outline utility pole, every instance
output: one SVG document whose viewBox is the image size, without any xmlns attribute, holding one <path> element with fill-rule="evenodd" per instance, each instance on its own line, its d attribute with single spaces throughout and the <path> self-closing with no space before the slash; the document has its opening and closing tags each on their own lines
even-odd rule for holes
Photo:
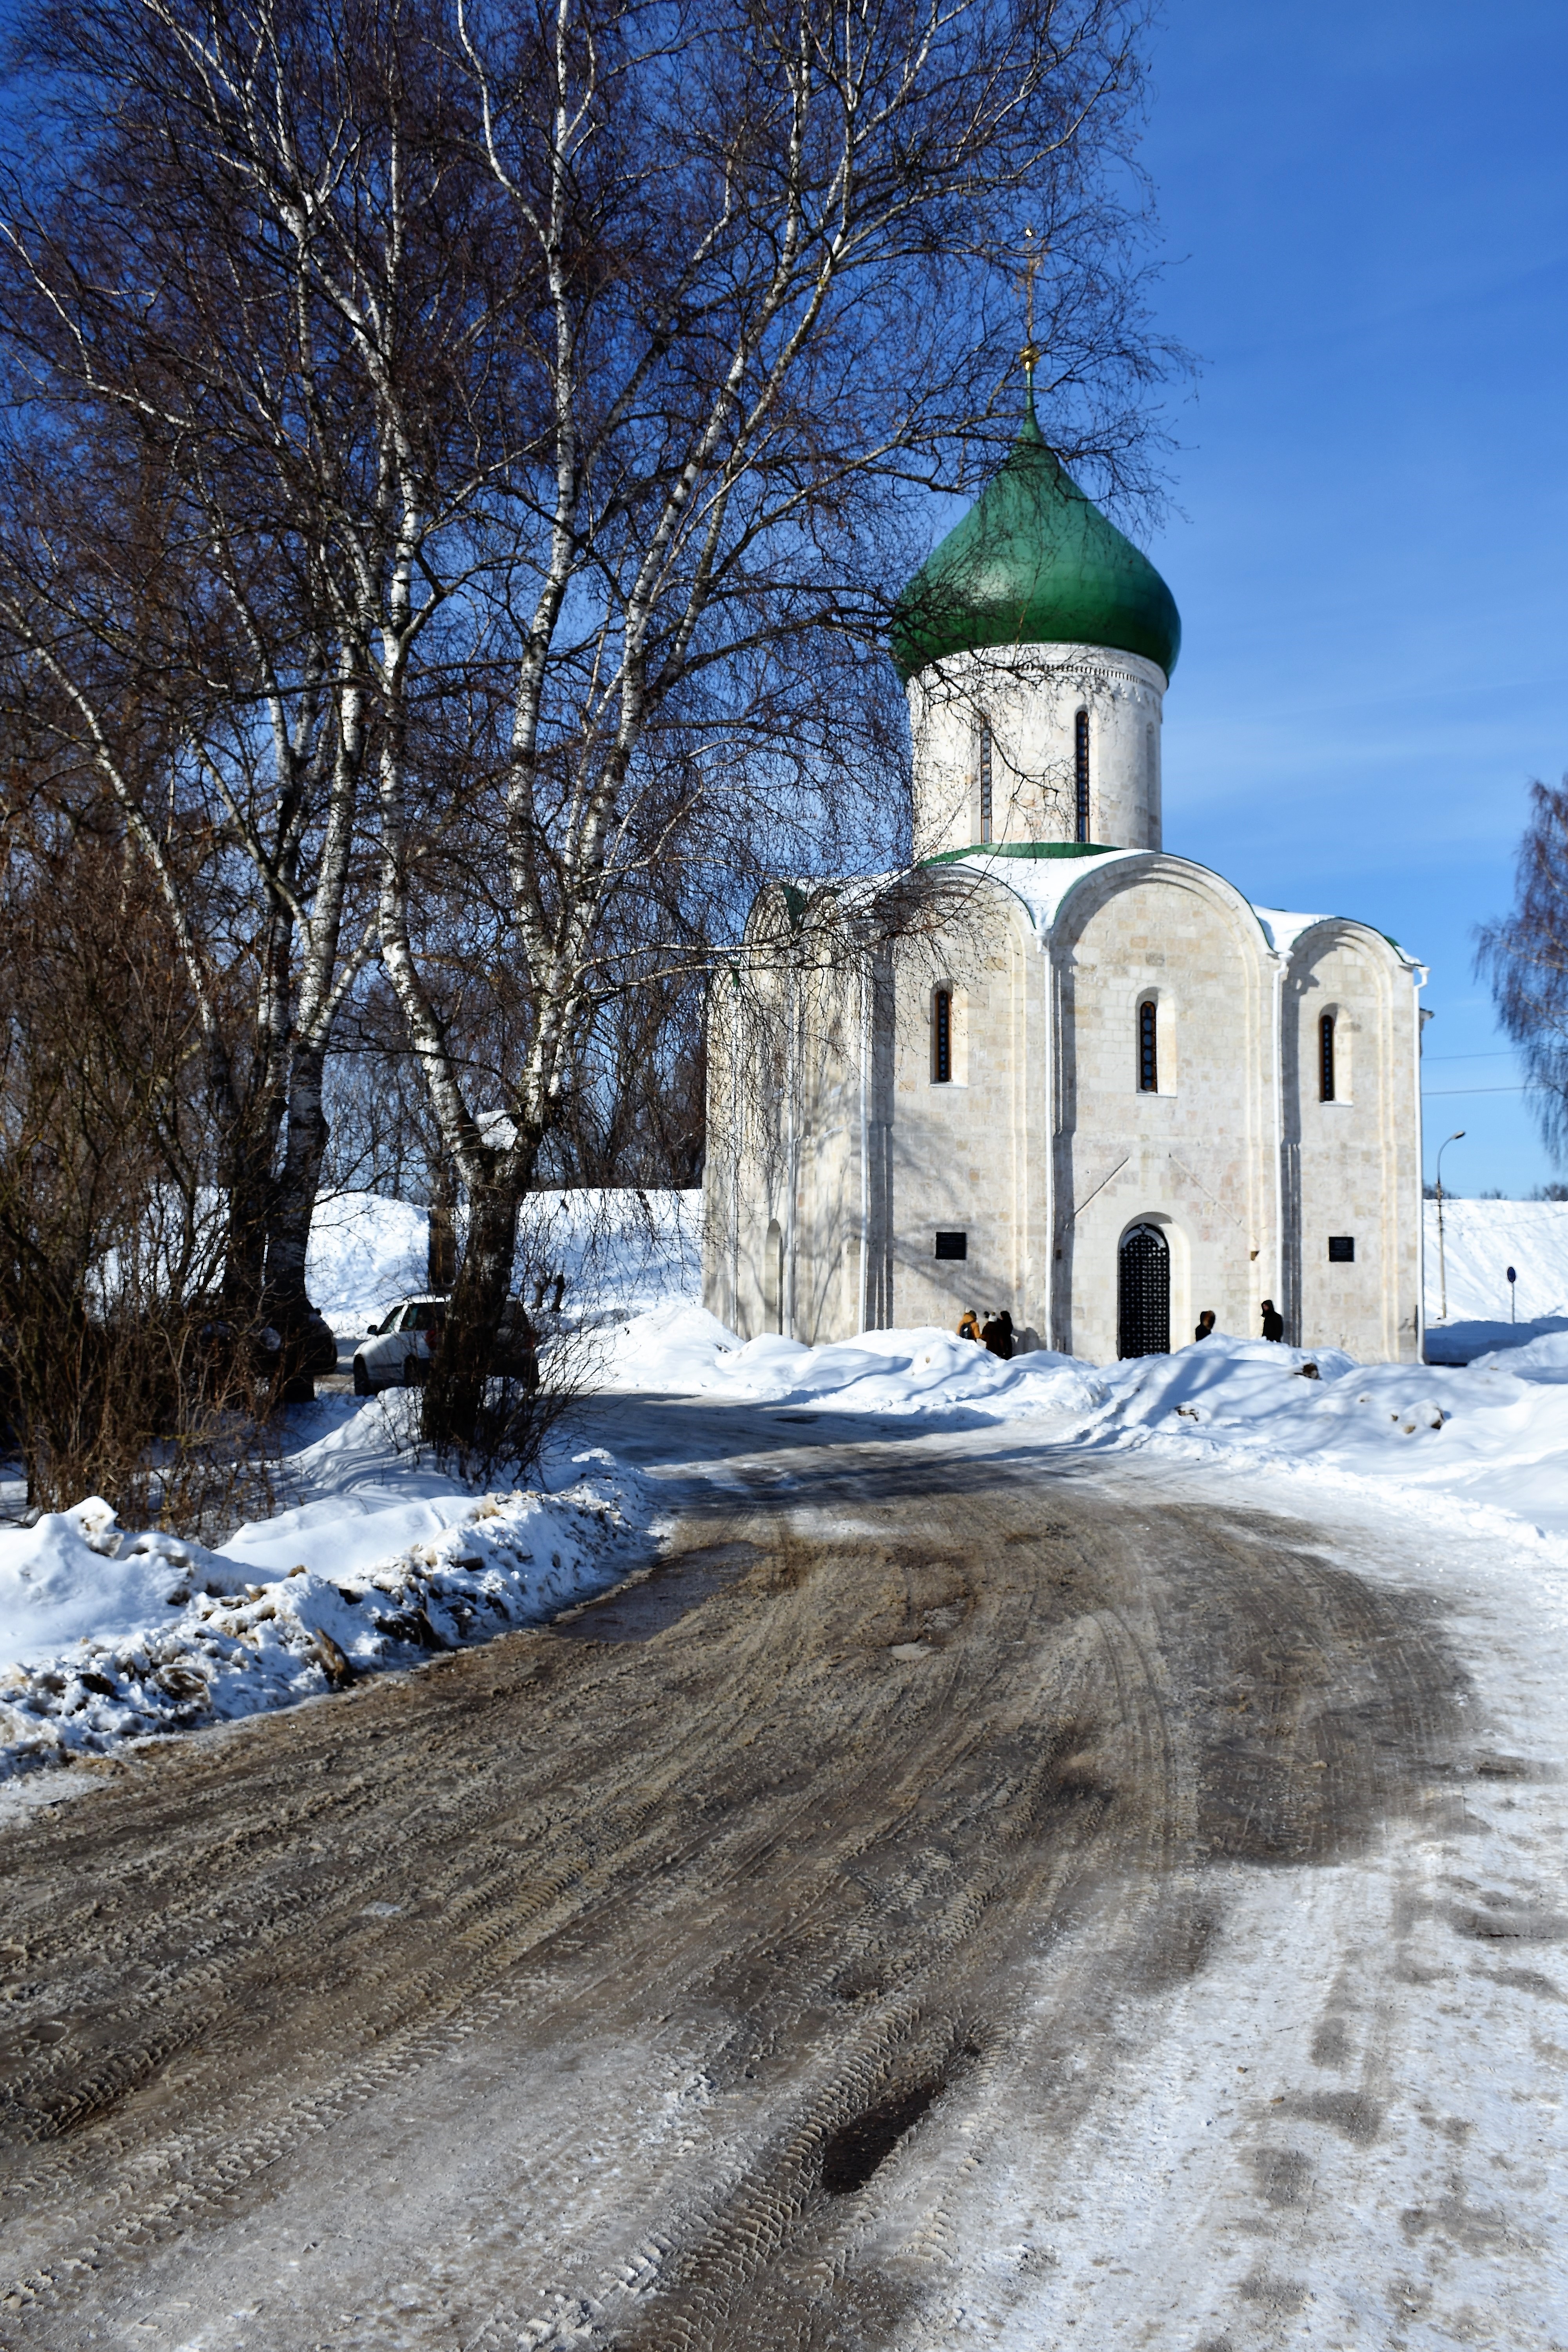
<svg viewBox="0 0 1568 2352">
<path fill-rule="evenodd" d="M 1440 1321 L 1447 1321 L 1446 1262 L 1444 1237 L 1443 1194 L 1441 1177 L 1441 1163 L 1443 1152 L 1452 1141 L 1462 1139 L 1466 1130 L 1457 1130 L 1438 1149 L 1436 1184 L 1437 1205 L 1441 1297 Z"/>
</svg>

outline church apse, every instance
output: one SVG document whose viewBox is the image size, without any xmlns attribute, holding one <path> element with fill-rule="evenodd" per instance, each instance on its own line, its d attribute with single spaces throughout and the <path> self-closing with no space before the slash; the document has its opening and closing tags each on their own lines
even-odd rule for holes
<svg viewBox="0 0 1568 2352">
<path fill-rule="evenodd" d="M 1419 1328 L 1420 1135 L 1417 1082 L 1412 1071 L 1417 1025 L 1406 958 L 1369 926 L 1327 918 L 1303 929 L 1294 941 L 1284 991 L 1285 1115 L 1282 1151 L 1290 1202 L 1291 1268 L 1284 1304 L 1289 1329 L 1360 1354 L 1399 1360 L 1413 1351 Z"/>
<path fill-rule="evenodd" d="M 1274 1088 L 1271 958 L 1249 906 L 1219 879 L 1173 858 L 1119 861 L 1099 869 L 1068 893 L 1049 940 L 1061 1045 L 1054 1139 L 1058 1210 L 1052 1311 L 1053 1345 L 1104 1361 L 1118 1352 L 1118 1252 L 1126 1231 L 1142 1222 L 1167 1231 L 1173 1327 L 1179 1338 L 1189 1332 L 1200 1308 L 1213 1307 L 1222 1328 L 1250 1334 L 1277 1275 L 1277 1181 L 1267 1108 Z"/>
</svg>

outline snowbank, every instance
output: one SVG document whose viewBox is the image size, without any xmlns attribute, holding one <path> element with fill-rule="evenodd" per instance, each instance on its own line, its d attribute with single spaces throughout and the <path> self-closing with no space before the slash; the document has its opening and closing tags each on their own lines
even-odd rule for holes
<svg viewBox="0 0 1568 2352">
<path fill-rule="evenodd" d="M 320 1693 L 357 1675 L 542 1620 L 622 1577 L 649 1544 L 648 1496 L 639 1479 L 596 1449 L 551 1465 L 551 1490 L 476 1496 L 421 1464 L 416 1435 L 419 1398 L 398 1391 L 369 1402 L 332 1396 L 291 1416 L 305 1442 L 281 1466 L 292 1507 L 239 1528 L 218 1552 L 161 1532 L 121 1529 L 106 1504 L 93 1497 L 25 1529 L 0 1529 L 0 1780 L 39 1762 L 103 1751 L 127 1738 L 241 1717 Z M 565 1276 L 567 1303 L 597 1322 L 692 1294 L 700 1281 L 699 1194 L 579 1192 L 532 1196 L 525 1207 L 518 1268 Z M 317 1209 L 307 1275 L 311 1297 L 336 1330 L 355 1336 L 401 1294 L 426 1287 L 428 1213 L 364 1192 L 323 1201 Z"/>
<path fill-rule="evenodd" d="M 563 1274 L 568 1310 L 637 1313 L 666 1299 L 699 1295 L 700 1285 L 700 1192 L 584 1189 L 530 1195 L 521 1221 L 516 1277 L 531 1286 Z M 322 1199 L 316 1208 L 307 1263 L 308 1293 L 335 1332 L 357 1339 L 397 1298 L 427 1286 L 429 1221 L 427 1209 L 369 1193 L 354 1192 Z"/>
<path fill-rule="evenodd" d="M 1334 1350 L 1300 1350 L 1218 1336 L 1204 1345 L 1114 1368 L 1105 1373 L 1106 1403 L 1072 1433 L 1080 1443 L 1151 1444 L 1194 1457 L 1221 1458 L 1440 1502 L 1483 1525 L 1499 1513 L 1553 1536 L 1568 1535 L 1568 1336 L 1553 1336 L 1481 1358 L 1468 1367 L 1359 1365 Z"/>
<path fill-rule="evenodd" d="M 319 1200 L 313 1216 L 307 1258 L 307 1293 L 334 1331 L 362 1336 L 368 1323 L 397 1297 L 426 1289 L 428 1257 L 428 1211 L 370 1193 L 353 1192 Z"/>
<path fill-rule="evenodd" d="M 897 1416 L 958 1415 L 961 1423 L 1050 1412 L 1081 1412 L 1102 1393 L 1099 1376 L 1087 1365 L 1043 1349 L 1005 1363 L 973 1342 L 934 1327 L 862 1333 L 855 1341 L 814 1349 L 774 1334 L 742 1342 L 700 1307 L 672 1305 L 633 1318 L 604 1342 L 600 1378 L 604 1388 L 704 1396 L 730 1402 L 809 1402 L 824 1411 Z"/>
<path fill-rule="evenodd" d="M 321 1693 L 366 1671 L 400 1665 L 544 1618 L 626 1574 L 648 1532 L 642 1482 L 601 1449 L 575 1454 L 559 1488 L 475 1496 L 419 1465 L 411 1449 L 416 1399 L 398 1394 L 364 1403 L 334 1398 L 310 1410 L 321 1434 L 284 1465 L 293 1487 L 316 1490 L 304 1504 L 239 1529 L 220 1553 L 162 1532 L 121 1530 L 109 1507 L 94 1497 L 24 1530 L 0 1533 L 0 1780 L 47 1761 L 104 1752 L 128 1738 L 239 1717 Z"/>
</svg>

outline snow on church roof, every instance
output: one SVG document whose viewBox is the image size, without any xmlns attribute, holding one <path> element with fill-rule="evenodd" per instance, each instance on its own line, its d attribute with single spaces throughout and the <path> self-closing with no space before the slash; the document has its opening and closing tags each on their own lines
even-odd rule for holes
<svg viewBox="0 0 1568 2352">
<path fill-rule="evenodd" d="M 1336 921 L 1352 922 L 1375 932 L 1377 928 L 1360 918 L 1333 916 L 1322 913 L 1292 913 L 1254 904 L 1254 910 L 1271 945 L 1283 956 L 1289 956 L 1298 941 L 1308 930 L 1320 924 Z M 1376 935 L 1387 943 L 1405 964 L 1419 970 L 1418 960 L 1413 957 L 1390 935 L 1377 930 Z"/>
<path fill-rule="evenodd" d="M 1317 913 L 1295 913 L 1255 904 L 1254 910 L 1271 946 L 1282 955 L 1289 955 L 1300 935 L 1326 918 Z"/>
<path fill-rule="evenodd" d="M 1101 848 L 1095 845 L 1055 844 L 1008 845 L 989 851 L 983 847 L 973 847 L 925 861 L 931 866 L 961 864 L 1006 888 L 1025 904 L 1036 927 L 1042 933 L 1050 929 L 1068 892 L 1090 871 L 1098 871 L 1114 861 L 1148 853 L 1122 848 Z"/>
<path fill-rule="evenodd" d="M 1100 870 L 1114 861 L 1148 856 L 1177 856 L 1177 853 L 1069 843 L 1034 843 L 973 846 L 942 854 L 923 862 L 929 866 L 963 865 L 1006 888 L 1026 906 L 1035 928 L 1043 934 L 1052 929 L 1069 893 L 1089 872 Z M 1300 939 L 1315 925 L 1336 919 L 1319 913 L 1291 912 L 1247 901 L 1270 949 L 1287 960 Z M 1387 942 L 1408 965 L 1415 961 L 1390 938 Z M 1214 871 L 1192 860 L 1181 859 L 1206 875 Z"/>
</svg>

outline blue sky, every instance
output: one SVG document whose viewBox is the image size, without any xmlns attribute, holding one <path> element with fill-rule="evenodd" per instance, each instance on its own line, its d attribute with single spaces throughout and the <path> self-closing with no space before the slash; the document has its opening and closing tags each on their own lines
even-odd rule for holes
<svg viewBox="0 0 1568 2352">
<path fill-rule="evenodd" d="M 1510 0 L 1482 12 L 1445 0 L 1283 5 L 1258 0 L 1172 0 L 1153 43 L 1154 90 L 1143 161 L 1154 178 L 1171 265 L 1161 297 L 1161 322 L 1202 357 L 1194 397 L 1175 412 L 1174 515 L 1151 548 L 1184 613 L 1184 647 L 1165 708 L 1166 845 L 1218 867 L 1258 900 L 1368 919 L 1428 962 L 1427 1171 L 1443 1135 L 1466 1129 L 1444 1163 L 1450 1189 L 1524 1193 L 1554 1173 L 1496 1029 L 1486 988 L 1472 976 L 1473 925 L 1508 908 L 1529 781 L 1568 770 L 1568 7 Z"/>
</svg>

